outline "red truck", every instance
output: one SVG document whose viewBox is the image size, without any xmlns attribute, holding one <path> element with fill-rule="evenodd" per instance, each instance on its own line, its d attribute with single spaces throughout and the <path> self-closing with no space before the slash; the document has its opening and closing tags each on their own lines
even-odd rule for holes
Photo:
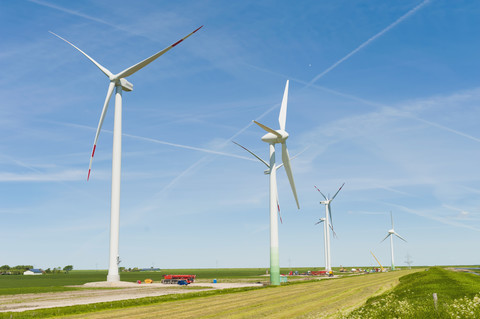
<svg viewBox="0 0 480 319">
<path fill-rule="evenodd" d="M 185 281 L 188 284 L 193 283 L 196 277 L 196 275 L 164 275 L 164 280 L 163 278 L 162 283 L 167 284 L 178 284 L 180 280 L 181 281 Z"/>
</svg>

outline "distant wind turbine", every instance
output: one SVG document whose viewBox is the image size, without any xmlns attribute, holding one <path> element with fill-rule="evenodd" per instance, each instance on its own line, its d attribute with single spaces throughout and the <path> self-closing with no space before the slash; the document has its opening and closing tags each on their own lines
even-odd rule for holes
<svg viewBox="0 0 480 319">
<path fill-rule="evenodd" d="M 265 142 L 269 144 L 270 158 L 269 164 L 251 151 L 237 143 L 235 143 L 250 153 L 269 168 L 264 173 L 270 175 L 270 194 L 269 192 L 270 201 L 270 279 L 271 285 L 280 285 L 279 249 L 278 240 L 278 215 L 279 211 L 278 200 L 278 193 L 276 177 L 276 172 L 279 167 L 284 166 L 287 174 L 298 209 L 300 208 L 297 195 L 292 172 L 290 162 L 290 158 L 286 144 L 286 141 L 289 135 L 285 130 L 289 82 L 287 79 L 279 116 L 279 130 L 274 130 L 256 121 L 252 121 L 267 132 L 261 139 Z M 282 159 L 283 163 L 277 166 L 275 160 L 275 144 L 282 143 Z"/>
<path fill-rule="evenodd" d="M 336 235 L 333 229 L 333 224 L 331 212 L 330 204 L 334 199 L 346 183 L 343 183 L 342 185 L 330 200 L 327 196 L 326 196 L 315 186 L 314 186 L 317 190 L 322 196 L 325 200 L 319 203 L 325 205 L 325 218 L 321 218 L 319 223 L 323 222 L 325 223 L 324 228 L 324 235 L 325 257 L 325 271 L 331 271 L 331 261 L 330 238 L 330 234 L 329 230 L 331 229 L 334 235 Z"/>
<path fill-rule="evenodd" d="M 393 216 L 392 212 L 390 212 L 391 218 L 391 222 L 392 228 L 389 230 L 387 235 L 380 243 L 384 241 L 390 236 L 391 255 L 391 269 L 394 270 L 395 270 L 394 261 L 394 256 L 393 239 L 393 235 L 397 236 L 397 237 L 406 242 L 406 240 L 399 235 L 399 234 L 395 232 L 394 227 Z"/>
<path fill-rule="evenodd" d="M 120 281 L 120 277 L 118 271 L 118 265 L 120 262 L 118 246 L 119 238 L 120 189 L 121 163 L 122 114 L 122 91 L 124 90 L 128 92 L 133 90 L 133 85 L 125 79 L 140 70 L 193 34 L 203 27 L 203 25 L 191 33 L 168 47 L 146 59 L 124 70 L 117 74 L 111 72 L 80 49 L 65 39 L 50 31 L 50 33 L 66 42 L 75 48 L 93 63 L 108 77 L 110 82 L 108 88 L 106 97 L 98 125 L 93 145 L 93 149 L 91 154 L 87 179 L 88 180 L 91 172 L 92 162 L 95 152 L 97 143 L 101 129 L 108 107 L 109 101 L 113 93 L 114 88 L 116 89 L 115 100 L 112 164 L 112 178 L 111 211 L 110 238 L 109 270 L 107 277 L 107 281 L 113 282 Z"/>
</svg>

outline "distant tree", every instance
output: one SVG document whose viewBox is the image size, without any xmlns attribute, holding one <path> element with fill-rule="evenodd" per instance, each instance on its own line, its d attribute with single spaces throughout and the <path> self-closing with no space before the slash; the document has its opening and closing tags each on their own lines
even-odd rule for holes
<svg viewBox="0 0 480 319">
<path fill-rule="evenodd" d="M 119 267 L 119 271 L 122 272 L 126 271 L 125 270 L 125 267 Z"/>
<path fill-rule="evenodd" d="M 0 265 L 0 270 L 3 271 L 9 270 L 10 268 L 10 266 L 8 265 L 2 265 L 1 267 Z"/>
<path fill-rule="evenodd" d="M 12 267 L 12 268 L 20 270 L 24 270 L 25 271 L 30 269 L 34 269 L 33 265 L 18 265 L 14 267 Z"/>
<path fill-rule="evenodd" d="M 63 270 L 67 273 L 72 270 L 73 270 L 73 265 L 68 265 L 64 267 Z"/>
<path fill-rule="evenodd" d="M 50 268 L 47 268 L 45 271 L 45 273 L 50 274 L 52 272 Z"/>
</svg>

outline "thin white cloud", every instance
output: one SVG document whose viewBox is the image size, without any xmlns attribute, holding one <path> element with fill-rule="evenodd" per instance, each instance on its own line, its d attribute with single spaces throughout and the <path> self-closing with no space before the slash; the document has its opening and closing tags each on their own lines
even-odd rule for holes
<svg viewBox="0 0 480 319">
<path fill-rule="evenodd" d="M 476 93 L 478 89 L 461 92 L 457 92 L 447 97 L 434 97 L 428 100 L 413 102 L 412 103 L 415 107 L 406 108 L 402 111 L 389 105 L 369 100 L 335 90 L 311 83 L 269 70 L 250 64 L 244 64 L 248 66 L 266 73 L 277 75 L 295 82 L 300 83 L 305 85 L 302 90 L 309 86 L 326 92 L 371 106 L 382 109 L 384 111 L 396 116 L 401 117 L 410 118 L 414 120 L 437 128 L 469 139 L 480 143 L 480 138 L 471 135 L 434 122 L 424 119 L 412 114 L 412 112 L 418 111 L 428 105 L 431 107 L 440 101 L 447 99 L 453 99 L 458 98 L 458 100 L 462 100 Z M 271 108 L 261 115 L 264 116 L 276 108 Z"/>
<path fill-rule="evenodd" d="M 439 222 L 446 225 L 457 227 L 464 228 L 480 232 L 480 228 L 479 228 L 467 223 L 463 223 L 448 217 L 439 216 L 438 211 L 433 212 L 429 211 L 420 210 L 420 209 L 417 210 L 411 209 L 405 206 L 394 204 L 390 204 L 391 206 L 396 207 L 406 212 L 419 216 L 432 220 Z"/>
<path fill-rule="evenodd" d="M 211 154 L 232 157 L 242 159 L 250 161 L 255 161 L 254 159 L 243 156 L 238 155 L 224 152 L 202 148 L 190 146 L 174 143 L 164 141 L 156 139 L 139 136 L 130 134 L 122 133 L 123 136 L 131 138 L 145 141 L 174 147 L 179 148 L 191 150 L 198 151 Z"/>
<path fill-rule="evenodd" d="M 399 24 L 409 17 L 414 14 L 423 7 L 429 2 L 429 0 L 425 0 L 415 7 L 399 18 L 394 22 L 385 28 L 381 31 L 370 38 L 348 54 L 336 62 L 328 68 L 316 76 L 310 81 L 308 85 L 314 84 L 316 81 L 334 69 L 339 65 L 367 46 L 375 40 L 386 33 Z"/>
<path fill-rule="evenodd" d="M 57 182 L 76 181 L 85 180 L 85 172 L 82 170 L 64 170 L 64 171 L 52 173 L 39 173 L 23 174 L 7 172 L 0 172 L 0 182 Z"/>
<path fill-rule="evenodd" d="M 413 14 L 430 1 L 426 0 L 419 5 L 412 9 L 394 22 L 384 29 L 363 43 L 358 47 L 347 55 L 338 61 L 321 73 L 312 79 L 305 87 L 307 87 L 313 84 L 320 78 L 335 68 L 340 64 L 352 56 L 366 46 L 379 37 L 384 34 L 407 18 Z M 172 181 L 173 182 L 178 181 L 180 177 L 185 175 L 185 172 L 190 172 L 193 168 L 197 167 L 201 160 L 202 161 L 206 159 L 204 158 L 198 161 L 188 168 Z M 277 108 L 281 104 L 275 104 L 267 110 L 256 119 L 257 121 L 259 120 Z M 236 133 L 230 138 L 227 140 L 230 141 L 232 140 L 237 136 L 241 134 L 249 128 L 253 124 L 249 122 L 249 124 Z M 172 184 L 171 182 L 169 188 Z"/>
<path fill-rule="evenodd" d="M 58 11 L 86 19 L 92 21 L 109 26 L 116 29 L 126 32 L 131 33 L 130 31 L 126 29 L 108 22 L 104 20 L 76 11 L 72 10 L 59 6 L 44 1 L 36 0 L 28 0 L 28 1 L 36 4 L 42 6 L 57 10 Z"/>
<path fill-rule="evenodd" d="M 150 142 L 157 144 L 165 145 L 183 149 L 191 150 L 211 154 L 224 156 L 236 158 L 251 161 L 256 161 L 254 159 L 244 156 L 219 151 L 215 150 L 198 147 L 169 142 L 157 139 L 145 137 L 140 136 L 126 133 L 122 133 L 122 136 L 134 139 Z M 93 131 L 96 131 L 96 128 L 89 126 L 79 124 L 63 122 L 57 122 L 49 121 L 49 122 L 61 125 L 86 129 Z M 113 134 L 113 132 L 106 129 L 102 129 L 102 132 Z"/>
</svg>

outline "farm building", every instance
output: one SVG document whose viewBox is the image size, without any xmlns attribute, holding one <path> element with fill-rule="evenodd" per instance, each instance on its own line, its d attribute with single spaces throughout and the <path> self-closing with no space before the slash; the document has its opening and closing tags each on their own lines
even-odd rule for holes
<svg viewBox="0 0 480 319">
<path fill-rule="evenodd" d="M 43 275 L 43 270 L 39 269 L 28 269 L 30 270 L 26 270 L 23 274 L 24 275 Z"/>
</svg>

